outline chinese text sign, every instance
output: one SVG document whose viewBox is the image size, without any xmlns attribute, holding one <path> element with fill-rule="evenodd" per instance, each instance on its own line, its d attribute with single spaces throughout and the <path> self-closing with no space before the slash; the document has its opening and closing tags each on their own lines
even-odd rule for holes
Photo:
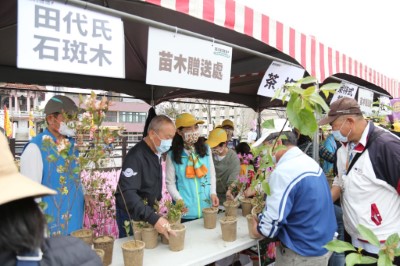
<svg viewBox="0 0 400 266">
<path fill-rule="evenodd" d="M 21 68 L 81 74 L 121 78 L 125 78 L 125 56 L 123 24 L 121 19 L 60 3 L 49 1 L 18 0 L 18 46 L 17 67 Z"/>
<path fill-rule="evenodd" d="M 218 44 L 179 34 L 149 27 L 149 33 L 147 63 L 146 83 L 150 84 L 217 92 L 225 93 L 229 93 L 232 52 L 232 48 L 224 45 Z"/>
<path fill-rule="evenodd" d="M 331 102 L 331 104 L 337 100 L 346 97 L 352 98 L 354 99 L 357 92 L 358 86 L 346 82 L 342 82 L 340 88 L 338 89 L 337 90 L 333 96 Z"/>
<path fill-rule="evenodd" d="M 372 114 L 373 97 L 373 93 L 372 91 L 363 89 L 360 87 L 358 90 L 358 102 L 360 106 L 360 108 L 363 114 L 368 115 Z"/>
</svg>

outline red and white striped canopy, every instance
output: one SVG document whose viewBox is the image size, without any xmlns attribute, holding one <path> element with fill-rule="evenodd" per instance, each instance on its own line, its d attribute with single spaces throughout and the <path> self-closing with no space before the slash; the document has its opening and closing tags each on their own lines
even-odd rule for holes
<svg viewBox="0 0 400 266">
<path fill-rule="evenodd" d="M 362 63 L 332 48 L 327 46 L 313 38 L 270 18 L 266 15 L 260 13 L 233 0 L 144 0 L 144 1 L 180 12 L 236 31 L 240 33 L 245 34 L 261 41 L 275 48 L 297 60 L 310 74 L 322 82 L 327 78 L 338 73 L 343 73 L 363 79 L 385 89 L 395 98 L 400 97 L 400 83 L 396 80 L 388 77 L 376 71 Z"/>
</svg>

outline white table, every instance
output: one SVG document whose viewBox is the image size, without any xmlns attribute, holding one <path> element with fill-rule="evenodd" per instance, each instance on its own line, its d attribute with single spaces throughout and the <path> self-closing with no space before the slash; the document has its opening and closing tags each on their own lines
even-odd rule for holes
<svg viewBox="0 0 400 266">
<path fill-rule="evenodd" d="M 237 219 L 237 239 L 233 242 L 226 242 L 222 240 L 222 236 L 221 227 L 218 220 L 216 229 L 205 229 L 203 225 L 203 219 L 200 219 L 184 223 L 186 227 L 185 243 L 184 250 L 177 252 L 170 251 L 168 245 L 162 244 L 160 239 L 157 247 L 153 249 L 145 249 L 143 265 L 145 266 L 149 265 L 153 266 L 162 265 L 172 265 L 176 266 L 183 265 L 205 265 L 221 259 L 256 245 L 258 240 L 249 238 L 249 236 L 246 218 L 241 215 L 241 211 L 239 209 Z M 124 241 L 132 240 L 132 237 L 115 240 L 114 244 L 112 266 L 124 266 L 121 246 Z M 225 213 L 221 213 L 218 217 L 223 217 Z"/>
</svg>

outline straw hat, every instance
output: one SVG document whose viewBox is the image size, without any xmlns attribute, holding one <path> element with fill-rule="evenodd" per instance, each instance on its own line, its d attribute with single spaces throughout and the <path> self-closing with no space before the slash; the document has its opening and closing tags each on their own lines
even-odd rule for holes
<svg viewBox="0 0 400 266">
<path fill-rule="evenodd" d="M 57 192 L 46 187 L 38 183 L 33 181 L 19 173 L 15 164 L 6 139 L 4 135 L 0 134 L 0 201 L 0 205 L 16 200 L 29 197 L 36 197 L 48 195 L 56 194 Z"/>
</svg>

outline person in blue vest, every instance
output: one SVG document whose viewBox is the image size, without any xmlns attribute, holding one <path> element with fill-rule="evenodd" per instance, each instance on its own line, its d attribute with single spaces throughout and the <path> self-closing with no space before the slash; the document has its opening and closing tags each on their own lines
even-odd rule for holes
<svg viewBox="0 0 400 266">
<path fill-rule="evenodd" d="M 58 148 L 61 145 L 69 145 L 68 155 L 75 155 L 77 159 L 79 154 L 77 149 L 74 149 L 75 140 L 73 138 L 75 134 L 74 130 L 68 127 L 64 120 L 69 117 L 76 117 L 78 110 L 77 106 L 70 98 L 60 95 L 56 95 L 51 98 L 45 106 L 44 111 L 46 118 L 47 127 L 42 133 L 31 139 L 25 148 L 21 156 L 21 173 L 35 181 L 53 189 L 61 192 L 54 196 L 43 198 L 42 200 L 47 206 L 43 212 L 52 218 L 48 225 L 50 235 L 69 235 L 71 232 L 82 228 L 84 212 L 84 198 L 83 187 L 78 173 L 71 171 L 60 173 L 59 167 L 66 167 L 66 160 L 58 154 L 57 149 L 48 145 L 52 140 Z M 77 166 L 76 161 L 72 161 L 68 169 L 73 169 Z M 53 156 L 54 160 L 49 159 Z"/>
<path fill-rule="evenodd" d="M 216 178 L 212 155 L 210 148 L 205 142 L 204 138 L 199 138 L 199 124 L 203 124 L 204 121 L 197 120 L 192 114 L 184 113 L 177 116 L 175 124 L 177 129 L 173 140 L 171 149 L 168 153 L 166 159 L 166 182 L 168 191 L 174 200 L 184 199 L 183 200 L 188 209 L 188 213 L 182 218 L 182 222 L 198 219 L 202 217 L 202 209 L 213 206 L 218 207 L 219 201 L 216 192 Z"/>
</svg>

